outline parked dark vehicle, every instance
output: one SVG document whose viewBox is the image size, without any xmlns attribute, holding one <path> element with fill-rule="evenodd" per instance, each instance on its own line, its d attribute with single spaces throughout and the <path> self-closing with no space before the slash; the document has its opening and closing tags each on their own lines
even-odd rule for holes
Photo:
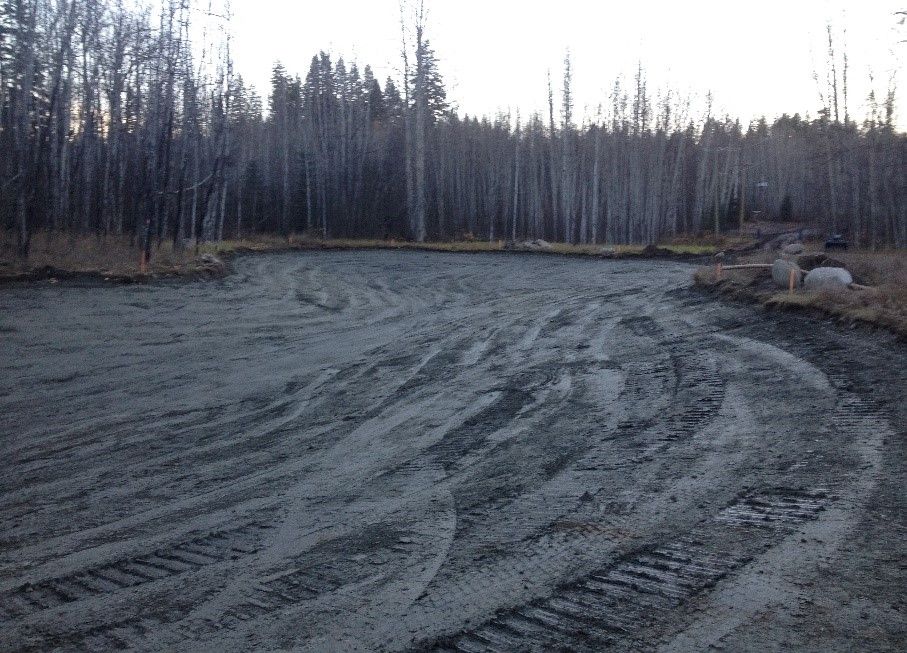
<svg viewBox="0 0 907 653">
<path fill-rule="evenodd" d="M 825 250 L 847 250 L 849 245 L 846 239 L 841 234 L 834 234 L 827 239 L 825 243 Z"/>
</svg>

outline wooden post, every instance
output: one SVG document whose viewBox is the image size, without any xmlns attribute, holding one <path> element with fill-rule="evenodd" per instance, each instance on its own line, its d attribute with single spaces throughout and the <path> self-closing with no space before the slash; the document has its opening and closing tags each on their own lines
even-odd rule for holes
<svg viewBox="0 0 907 653">
<path fill-rule="evenodd" d="M 722 279 L 723 267 L 723 263 L 719 260 L 716 265 L 716 280 L 720 281 Z"/>
<path fill-rule="evenodd" d="M 739 224 L 739 234 L 742 238 L 743 233 L 745 218 L 746 195 L 747 185 L 747 164 L 745 163 L 741 166 L 742 176 L 739 199 L 740 201 Z"/>
<path fill-rule="evenodd" d="M 795 289 L 796 281 L 797 270 L 795 268 L 791 268 L 789 275 L 789 294 L 793 294 Z"/>
</svg>

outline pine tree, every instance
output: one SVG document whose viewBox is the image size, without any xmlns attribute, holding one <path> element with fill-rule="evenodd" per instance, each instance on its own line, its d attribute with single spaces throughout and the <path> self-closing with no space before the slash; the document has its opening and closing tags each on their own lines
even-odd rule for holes
<svg viewBox="0 0 907 653">
<path fill-rule="evenodd" d="M 384 93 L 381 88 L 380 83 L 375 79 L 371 66 L 366 66 L 364 70 L 363 81 L 363 86 L 366 96 L 366 100 L 371 120 L 375 122 L 382 122 L 386 119 L 388 114 L 386 106 Z"/>
<path fill-rule="evenodd" d="M 434 124 L 445 117 L 449 111 L 449 105 L 447 101 L 447 95 L 437 57 L 428 40 L 423 43 L 421 54 L 417 59 L 421 62 L 421 70 L 414 72 L 411 80 L 414 85 L 421 72 L 424 85 L 424 99 L 427 109 L 427 118 L 429 126 Z"/>
<path fill-rule="evenodd" d="M 385 109 L 390 117 L 397 119 L 402 118 L 403 103 L 403 99 L 393 79 L 388 77 L 385 83 L 384 92 L 384 103 Z"/>
</svg>

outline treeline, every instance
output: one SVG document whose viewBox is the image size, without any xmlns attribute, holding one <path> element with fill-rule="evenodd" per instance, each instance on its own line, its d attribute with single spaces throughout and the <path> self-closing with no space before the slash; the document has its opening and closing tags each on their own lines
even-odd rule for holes
<svg viewBox="0 0 907 653">
<path fill-rule="evenodd" d="M 651 93 L 641 67 L 630 83 L 617 82 L 594 119 L 576 119 L 569 58 L 560 81 L 548 84 L 547 114 L 462 117 L 449 107 L 438 63 L 426 34 L 421 9 L 403 30 L 404 80 L 377 80 L 372 71 L 319 52 L 303 79 L 275 64 L 267 104 L 233 72 L 229 34 L 229 3 L 215 11 L 188 0 L 167 0 L 158 11 L 126 0 L 0 0 L 0 222 L 18 233 L 22 254 L 38 229 L 128 235 L 150 255 L 154 243 L 170 238 L 177 246 L 262 232 L 286 234 L 303 231 L 328 237 L 544 239 L 573 242 L 649 243 L 677 235 L 726 230 L 751 217 L 804 221 L 826 231 L 842 231 L 860 245 L 907 245 L 907 137 L 894 128 L 894 94 L 869 98 L 870 114 L 858 123 L 847 111 L 846 74 L 831 73 L 818 118 L 788 116 L 744 126 L 731 118 L 693 114 L 689 103 L 670 93 Z M 829 61 L 835 59 L 829 31 Z"/>
</svg>

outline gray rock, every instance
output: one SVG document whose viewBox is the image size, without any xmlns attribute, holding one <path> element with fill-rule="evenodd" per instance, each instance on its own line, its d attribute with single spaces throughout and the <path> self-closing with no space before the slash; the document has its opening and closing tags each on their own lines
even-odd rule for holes
<svg viewBox="0 0 907 653">
<path fill-rule="evenodd" d="M 854 282 L 851 274 L 846 269 L 834 267 L 820 267 L 812 270 L 807 274 L 804 283 L 806 290 L 815 290 L 841 288 L 845 288 Z"/>
<path fill-rule="evenodd" d="M 516 249 L 524 251 L 547 251 L 553 249 L 551 244 L 541 239 L 537 239 L 532 241 L 526 241 L 519 243 L 516 247 Z"/>
<path fill-rule="evenodd" d="M 599 250 L 599 254 L 607 256 L 611 256 L 616 254 L 618 252 L 614 246 L 606 245 Z"/>
<path fill-rule="evenodd" d="M 226 273 L 226 264 L 219 258 L 212 254 L 204 254 L 195 259 L 194 263 L 191 267 L 192 274 L 205 278 L 214 278 L 222 276 Z"/>
<path fill-rule="evenodd" d="M 795 256 L 801 254 L 805 251 L 804 244 L 797 242 L 786 245 L 782 248 L 782 254 L 789 256 Z"/>
<path fill-rule="evenodd" d="M 223 261 L 216 256 L 212 254 L 207 253 L 203 254 L 199 257 L 199 262 L 205 265 L 218 266 L 223 265 Z"/>
<path fill-rule="evenodd" d="M 765 249 L 772 250 L 779 250 L 788 245 L 799 241 L 798 235 L 795 233 L 784 233 L 771 238 L 766 242 Z"/>
<path fill-rule="evenodd" d="M 772 266 L 772 279 L 777 286 L 783 288 L 789 288 L 790 278 L 790 274 L 793 269 L 795 275 L 795 287 L 799 287 L 802 282 L 802 270 L 794 263 L 785 259 L 777 259 Z"/>
</svg>

